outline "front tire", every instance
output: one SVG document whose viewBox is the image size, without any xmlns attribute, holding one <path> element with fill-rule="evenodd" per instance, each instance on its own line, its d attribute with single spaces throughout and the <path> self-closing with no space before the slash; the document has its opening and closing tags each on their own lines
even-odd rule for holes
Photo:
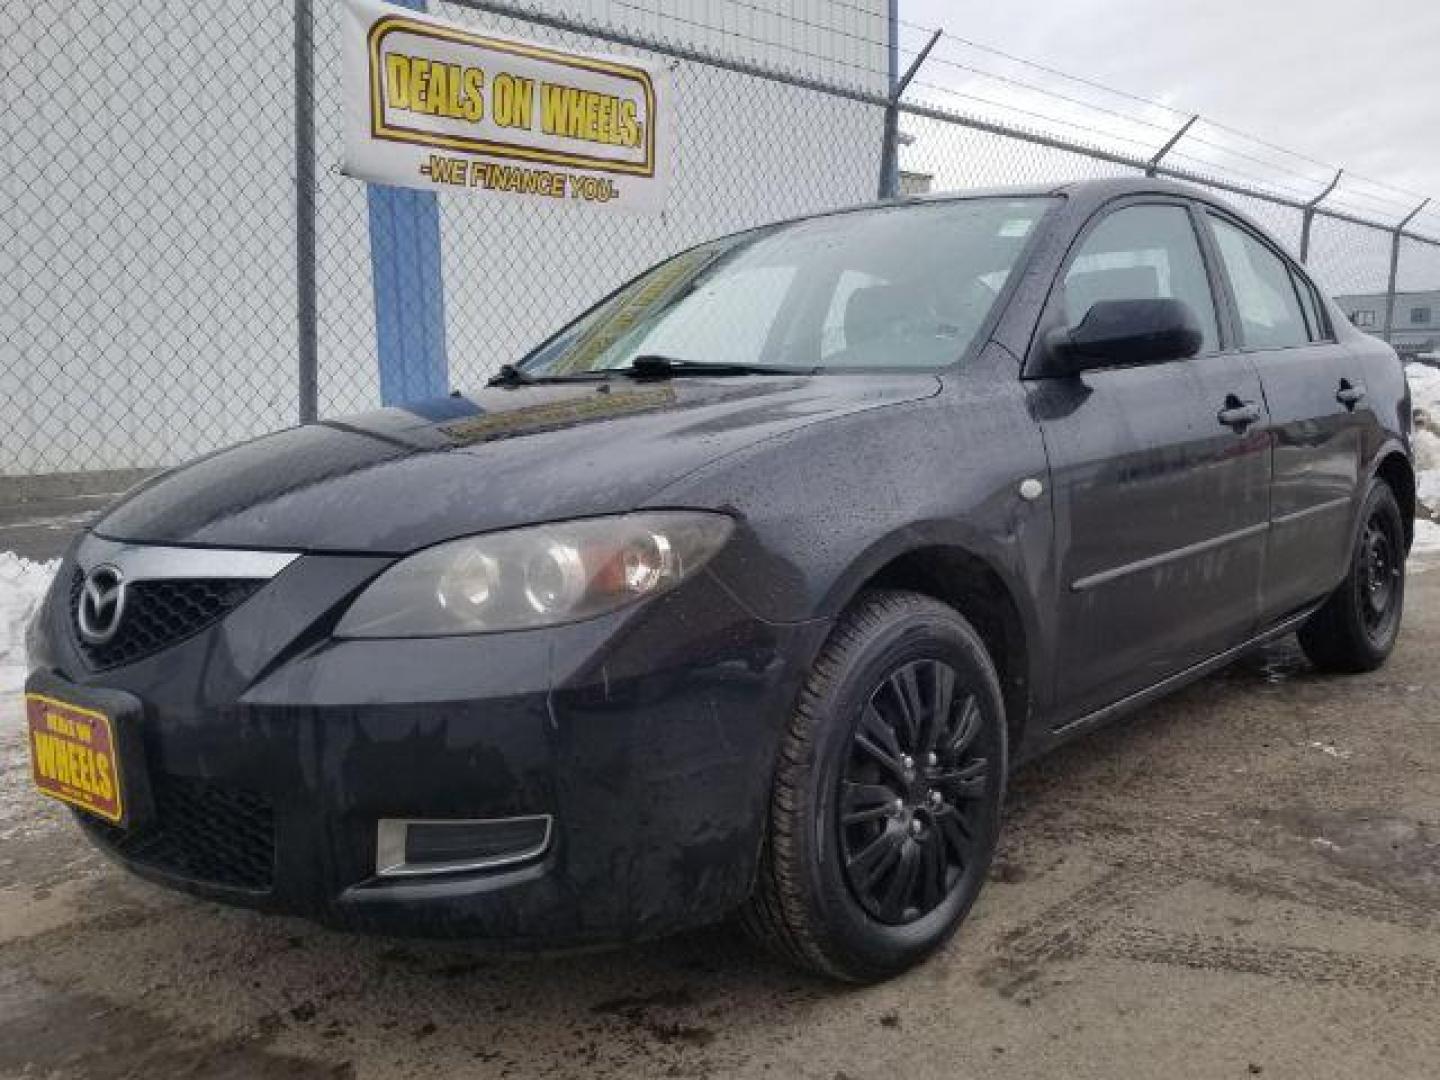
<svg viewBox="0 0 1440 1080">
<path fill-rule="evenodd" d="M 977 632 L 954 609 L 920 594 L 876 591 L 862 594 L 836 627 L 813 668 L 780 749 L 757 885 L 742 919 L 752 934 L 788 960 L 844 981 L 869 982 L 891 977 L 928 957 L 949 939 L 966 916 L 984 881 L 998 836 L 1007 759 L 1005 715 L 996 671 Z"/>
<path fill-rule="evenodd" d="M 1389 485 L 1383 479 L 1372 479 L 1364 503 L 1347 576 L 1320 609 L 1301 628 L 1298 635 L 1304 653 L 1322 671 L 1353 673 L 1375 670 L 1386 661 L 1397 639 L 1403 610 L 1405 586 L 1405 530 L 1400 508 Z"/>
</svg>

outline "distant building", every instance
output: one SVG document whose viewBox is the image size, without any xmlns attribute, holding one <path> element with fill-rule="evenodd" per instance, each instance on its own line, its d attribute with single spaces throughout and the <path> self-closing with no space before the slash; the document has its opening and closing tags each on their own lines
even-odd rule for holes
<svg viewBox="0 0 1440 1080">
<path fill-rule="evenodd" d="M 932 174 L 920 172 L 901 170 L 898 175 L 898 195 L 907 196 L 928 194 L 932 191 L 934 178 Z"/>
<path fill-rule="evenodd" d="M 1396 292 L 1394 301 L 1391 343 L 1398 352 L 1410 355 L 1440 350 L 1440 290 Z M 1334 298 L 1356 327 L 1367 333 L 1384 336 L 1387 300 L 1385 293 L 1339 295 Z"/>
</svg>

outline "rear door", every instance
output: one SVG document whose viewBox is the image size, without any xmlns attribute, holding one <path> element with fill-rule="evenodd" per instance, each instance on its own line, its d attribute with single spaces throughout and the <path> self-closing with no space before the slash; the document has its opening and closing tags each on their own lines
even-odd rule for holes
<svg viewBox="0 0 1440 1080">
<path fill-rule="evenodd" d="M 1076 325 L 1097 300 L 1177 298 L 1192 307 L 1204 331 L 1201 353 L 1193 358 L 1139 366 L 1114 366 L 1032 383 L 1031 399 L 1049 454 L 1059 563 L 1055 685 L 1058 727 L 1242 642 L 1254 629 L 1268 509 L 1270 460 L 1262 389 L 1251 358 L 1231 348 L 1217 313 L 1215 268 L 1204 258 L 1197 217 L 1182 199 L 1143 198 L 1103 210 L 1075 243 L 1042 318 L 1040 340 L 1053 328 Z"/>
<path fill-rule="evenodd" d="M 1261 378 L 1272 427 L 1272 503 L 1261 594 L 1261 620 L 1273 622 L 1331 591 L 1343 575 L 1350 546 L 1350 533 L 1361 462 L 1361 419 L 1368 410 L 1363 381 L 1346 351 L 1334 337 L 1312 283 L 1292 262 L 1261 236 L 1228 216 L 1209 209 L 1205 214 L 1217 261 L 1223 269 L 1237 343 L 1253 360 Z"/>
</svg>

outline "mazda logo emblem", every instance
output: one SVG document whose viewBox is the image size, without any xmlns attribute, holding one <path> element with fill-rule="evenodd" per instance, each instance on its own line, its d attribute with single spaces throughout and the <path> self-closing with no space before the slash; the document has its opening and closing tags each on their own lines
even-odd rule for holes
<svg viewBox="0 0 1440 1080">
<path fill-rule="evenodd" d="M 103 645 L 111 641 L 119 630 L 124 613 L 126 597 L 126 585 L 122 572 L 111 564 L 103 564 L 90 569 L 83 582 L 78 603 L 77 621 L 80 634 L 84 641 L 93 645 Z"/>
</svg>

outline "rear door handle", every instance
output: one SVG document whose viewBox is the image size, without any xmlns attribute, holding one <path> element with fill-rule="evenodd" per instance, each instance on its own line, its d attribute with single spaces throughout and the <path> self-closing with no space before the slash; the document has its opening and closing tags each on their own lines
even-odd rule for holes
<svg viewBox="0 0 1440 1080">
<path fill-rule="evenodd" d="M 1229 394 L 1226 399 L 1224 406 L 1217 414 L 1217 419 L 1222 425 L 1238 428 L 1242 428 L 1259 420 L 1261 416 L 1261 408 L 1253 402 L 1243 401 L 1234 394 Z"/>
<path fill-rule="evenodd" d="M 1337 401 L 1351 411 L 1365 396 L 1365 390 L 1363 386 L 1354 384 L 1348 379 L 1342 379 L 1335 396 Z"/>
</svg>

